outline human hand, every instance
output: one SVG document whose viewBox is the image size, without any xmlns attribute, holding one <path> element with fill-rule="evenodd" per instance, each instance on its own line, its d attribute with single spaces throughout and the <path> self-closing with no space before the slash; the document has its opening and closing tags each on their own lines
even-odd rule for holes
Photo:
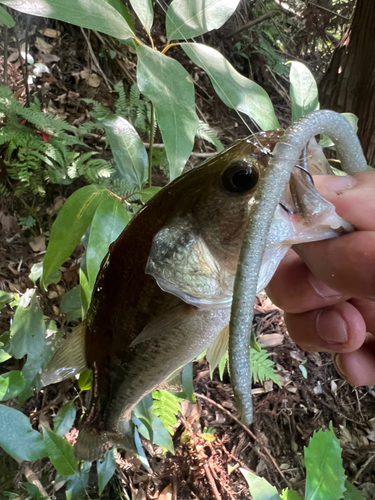
<svg viewBox="0 0 375 500">
<path fill-rule="evenodd" d="M 334 356 L 335 366 L 340 375 L 354 386 L 369 385 L 375 384 L 375 171 L 355 174 L 349 177 L 314 176 L 315 185 L 322 196 L 335 205 L 338 215 L 355 226 L 355 232 L 328 240 L 302 244 L 294 246 L 283 260 L 266 290 L 271 300 L 283 310 L 288 331 L 295 342 L 303 349 L 309 351 L 331 352 Z"/>
</svg>

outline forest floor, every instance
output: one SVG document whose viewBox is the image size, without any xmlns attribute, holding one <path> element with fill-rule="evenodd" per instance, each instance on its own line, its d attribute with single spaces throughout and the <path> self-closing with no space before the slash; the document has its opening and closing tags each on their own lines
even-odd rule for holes
<svg viewBox="0 0 375 500">
<path fill-rule="evenodd" d="M 256 308 L 254 330 L 258 343 L 269 351 L 280 381 L 280 387 L 271 382 L 256 385 L 253 390 L 255 419 L 251 432 L 237 420 L 228 373 L 220 380 L 216 369 L 211 380 L 207 363 L 204 358 L 194 364 L 194 383 L 196 403 L 185 402 L 174 437 L 175 455 L 162 453 L 161 449 L 143 441 L 153 474 L 148 474 L 139 462 L 127 458 L 123 452 L 117 454 L 117 471 L 101 498 L 125 498 L 124 487 L 132 500 L 171 499 L 229 500 L 250 498 L 240 467 L 250 470 L 264 477 L 280 490 L 288 485 L 302 494 L 305 475 L 303 451 L 314 431 L 327 428 L 331 421 L 343 448 L 343 463 L 350 481 L 358 485 L 366 499 L 375 498 L 375 396 L 374 387 L 354 389 L 339 378 L 328 355 L 304 352 L 291 341 L 283 321 L 282 312 L 272 304 L 265 294 L 260 294 Z M 87 41 L 78 29 L 34 17 L 29 35 L 30 50 L 36 61 L 46 64 L 52 72 L 37 78 L 30 90 L 40 98 L 43 108 L 76 125 L 88 120 L 87 106 L 81 98 L 92 98 L 107 105 L 113 102 L 107 85 L 97 67 L 93 52 L 110 83 L 123 79 L 128 89 L 135 80 L 135 66 L 130 57 L 112 59 L 99 56 L 100 51 L 108 55 L 112 43 L 93 33 Z M 2 198 L 0 213 L 0 289 L 23 292 L 34 284 L 27 278 L 33 264 L 42 260 L 49 234 L 38 235 L 19 226 L 18 217 L 24 214 L 24 207 L 18 198 Z M 197 104 L 201 114 L 218 132 L 225 145 L 246 136 L 246 130 L 236 114 L 220 103 L 214 95 L 207 79 L 198 68 L 190 68 L 198 85 Z M 23 408 L 35 427 L 49 421 L 63 403 L 77 394 L 71 381 L 44 389 L 26 402 Z M 68 327 L 58 309 L 62 296 L 77 283 L 79 250 L 64 266 L 63 281 L 57 285 L 50 285 L 42 303 L 48 313 L 65 332 Z M 70 193 L 68 188 L 57 186 L 43 199 L 28 200 L 42 220 L 50 219 Z M 23 480 L 18 464 L 2 453 L 0 460 L 2 477 L 1 489 L 13 491 Z M 8 69 L 9 85 L 21 102 L 25 97 L 25 88 L 18 60 L 10 60 Z M 47 459 L 29 465 L 45 485 L 53 478 L 53 468 Z M 7 308 L 1 312 L 0 333 L 8 330 L 12 311 Z M 91 499 L 98 498 L 95 473 L 93 468 L 87 492 Z M 215 438 L 211 443 L 200 436 L 204 428 L 215 428 Z M 63 489 L 51 484 L 47 489 L 51 497 L 63 498 Z M 197 143 L 195 151 L 199 153 L 211 152 L 206 146 Z M 276 94 L 275 99 L 280 116 L 285 106 Z M 191 436 L 187 445 L 181 442 L 182 432 Z M 49 37 L 42 34 L 46 27 L 50 28 Z M 280 122 L 287 124 L 289 111 Z M 93 138 L 92 147 L 101 150 Z"/>
</svg>

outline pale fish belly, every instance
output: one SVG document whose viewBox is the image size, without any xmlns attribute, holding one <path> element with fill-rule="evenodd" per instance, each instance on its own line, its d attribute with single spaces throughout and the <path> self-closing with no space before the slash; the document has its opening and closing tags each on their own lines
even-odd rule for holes
<svg viewBox="0 0 375 500">
<path fill-rule="evenodd" d="M 229 323 L 230 315 L 230 308 L 220 310 L 197 309 L 197 313 L 193 315 L 182 325 L 172 329 L 167 328 L 156 336 L 145 341 L 148 349 L 141 349 L 132 360 L 131 365 L 126 367 L 126 375 L 111 404 L 109 428 L 114 431 L 121 432 L 121 421 L 128 418 L 135 405 L 146 395 L 167 379 L 172 373 L 191 361 L 212 344 L 222 329 Z"/>
</svg>

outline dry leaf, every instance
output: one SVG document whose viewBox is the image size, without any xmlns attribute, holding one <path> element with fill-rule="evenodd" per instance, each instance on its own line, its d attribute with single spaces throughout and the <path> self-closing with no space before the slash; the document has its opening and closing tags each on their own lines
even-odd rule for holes
<svg viewBox="0 0 375 500">
<path fill-rule="evenodd" d="M 53 45 L 50 44 L 41 38 L 37 37 L 36 36 L 36 40 L 34 43 L 35 47 L 41 52 L 47 54 L 51 53 L 54 48 Z"/>
<path fill-rule="evenodd" d="M 45 64 L 50 64 L 48 63 L 56 62 L 60 61 L 60 57 L 54 54 L 45 54 L 41 53 L 40 56 L 41 61 Z"/>
<path fill-rule="evenodd" d="M 169 484 L 160 494 L 158 498 L 158 500 L 172 500 L 173 491 L 172 484 Z"/>
<path fill-rule="evenodd" d="M 94 88 L 95 88 L 99 87 L 101 83 L 101 78 L 100 80 L 99 76 L 94 73 L 90 75 L 90 76 L 87 80 L 88 85 Z"/>
<path fill-rule="evenodd" d="M 274 347 L 282 344 L 284 339 L 284 335 L 277 333 L 273 334 L 262 335 L 257 341 L 258 343 L 261 347 Z"/>
<path fill-rule="evenodd" d="M 56 38 L 60 37 L 61 33 L 57 30 L 49 28 L 44 28 L 46 29 L 39 30 L 39 33 L 47 37 L 52 38 Z"/>
<path fill-rule="evenodd" d="M 46 248 L 46 239 L 45 235 L 42 234 L 29 240 L 29 244 L 33 251 L 36 252 L 41 252 L 45 250 Z"/>
</svg>

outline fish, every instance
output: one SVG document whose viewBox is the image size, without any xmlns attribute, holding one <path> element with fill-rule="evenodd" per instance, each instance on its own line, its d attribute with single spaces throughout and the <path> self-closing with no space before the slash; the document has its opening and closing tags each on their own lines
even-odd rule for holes
<svg viewBox="0 0 375 500">
<path fill-rule="evenodd" d="M 42 377 L 43 385 L 54 383 L 79 373 L 88 367 L 92 372 L 91 400 L 81 423 L 74 453 L 78 459 L 92 461 L 100 458 L 112 446 L 128 449 L 135 447 L 129 432 L 129 420 L 133 409 L 142 398 L 156 388 L 172 374 L 207 349 L 215 363 L 226 349 L 234 280 L 246 223 L 256 189 L 266 169 L 274 146 L 283 134 L 282 129 L 258 134 L 234 143 L 221 153 L 182 175 L 162 189 L 137 213 L 109 249 L 98 274 L 86 320 L 76 329 L 52 359 Z M 259 291 L 267 285 L 282 258 L 293 244 L 335 237 L 353 228 L 337 215 L 333 206 L 318 194 L 313 184 L 310 172 L 330 174 L 331 169 L 320 147 L 313 138 L 308 146 L 301 164 L 297 166 L 273 219 L 258 284 Z"/>
</svg>

